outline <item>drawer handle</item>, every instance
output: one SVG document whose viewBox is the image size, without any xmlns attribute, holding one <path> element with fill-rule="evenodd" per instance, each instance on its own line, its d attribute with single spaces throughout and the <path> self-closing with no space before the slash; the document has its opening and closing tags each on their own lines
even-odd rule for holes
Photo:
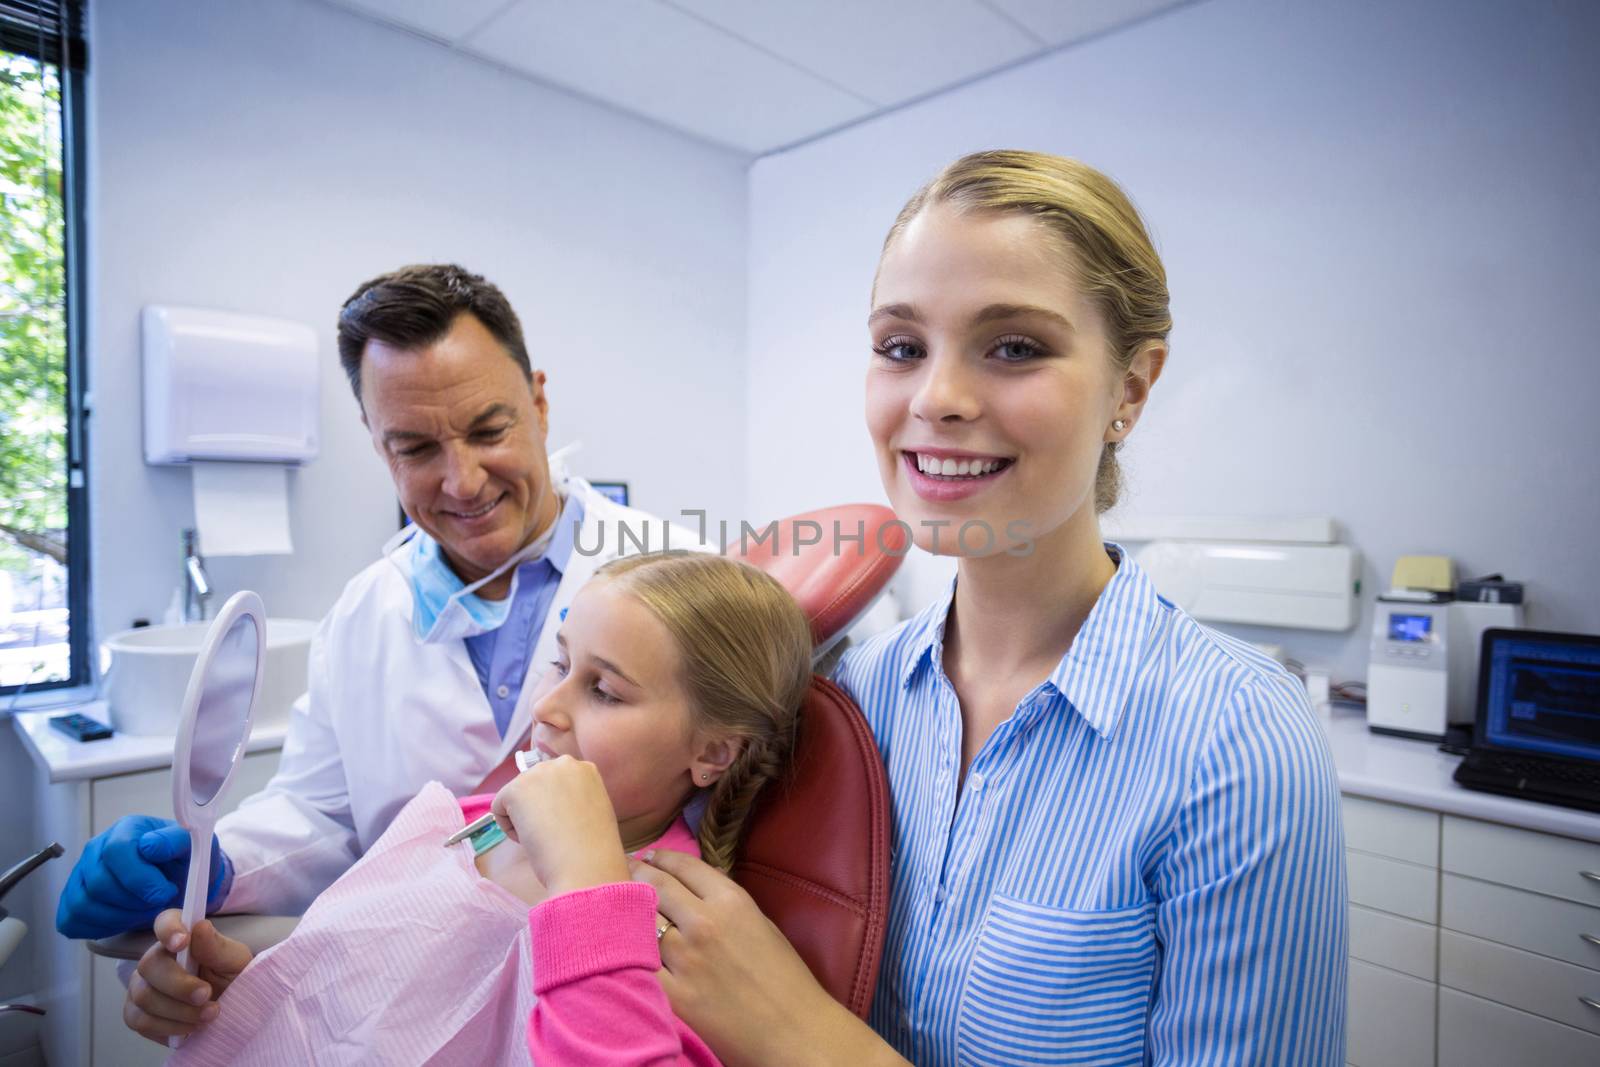
<svg viewBox="0 0 1600 1067">
<path fill-rule="evenodd" d="M 1586 933 L 1580 933 L 1580 938 L 1589 944 L 1600 948 L 1600 937 Z"/>
<path fill-rule="evenodd" d="M 1600 1010 L 1600 1000 L 1596 1000 L 1587 996 L 1579 995 L 1578 999 L 1584 1004 L 1589 1007 L 1596 1010 Z"/>
<path fill-rule="evenodd" d="M 1583 878 L 1600 884 L 1600 872 L 1582 870 L 1579 872 Z"/>
</svg>

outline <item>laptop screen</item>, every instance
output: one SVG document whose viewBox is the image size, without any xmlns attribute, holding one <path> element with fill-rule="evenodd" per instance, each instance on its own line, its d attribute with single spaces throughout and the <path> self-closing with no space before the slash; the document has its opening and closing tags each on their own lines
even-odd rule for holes
<svg viewBox="0 0 1600 1067">
<path fill-rule="evenodd" d="M 1490 630 L 1484 635 L 1481 702 L 1479 724 L 1483 742 L 1501 748 L 1600 761 L 1600 637 L 1508 630 Z"/>
</svg>

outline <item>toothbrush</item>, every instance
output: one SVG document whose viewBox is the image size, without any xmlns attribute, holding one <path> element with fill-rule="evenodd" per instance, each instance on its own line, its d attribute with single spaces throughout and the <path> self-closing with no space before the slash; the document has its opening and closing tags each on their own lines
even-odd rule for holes
<svg viewBox="0 0 1600 1067">
<path fill-rule="evenodd" d="M 471 837 L 496 823 L 492 812 L 482 815 L 448 837 L 443 844 L 447 848 Z M 520 773 L 525 772 L 533 765 L 543 760 L 544 754 L 538 749 L 520 750 L 514 753 L 514 761 Z"/>
</svg>

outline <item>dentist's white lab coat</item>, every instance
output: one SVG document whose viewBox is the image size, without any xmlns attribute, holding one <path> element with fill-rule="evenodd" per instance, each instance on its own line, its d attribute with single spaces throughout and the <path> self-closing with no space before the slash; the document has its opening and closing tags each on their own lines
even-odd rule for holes
<svg viewBox="0 0 1600 1067">
<path fill-rule="evenodd" d="M 540 678 L 555 656 L 560 615 L 603 562 L 642 550 L 636 541 L 648 530 L 648 550 L 703 547 L 697 536 L 638 510 L 619 506 L 576 477 L 569 477 L 565 491 L 581 493 L 585 516 L 543 626 L 513 716 L 502 739 L 463 640 L 424 645 L 414 634 L 411 586 L 399 567 L 409 566 L 409 549 L 375 562 L 350 581 L 310 642 L 307 691 L 294 706 L 279 768 L 265 789 L 218 822 L 217 834 L 235 869 L 224 911 L 298 915 L 381 835 L 399 809 L 432 779 L 461 796 L 474 789 L 523 742 L 531 728 L 530 706 Z"/>
</svg>

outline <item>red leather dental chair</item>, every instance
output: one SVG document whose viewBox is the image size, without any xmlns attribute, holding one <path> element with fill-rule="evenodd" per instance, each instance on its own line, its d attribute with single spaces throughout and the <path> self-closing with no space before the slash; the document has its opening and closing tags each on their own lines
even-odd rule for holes
<svg viewBox="0 0 1600 1067">
<path fill-rule="evenodd" d="M 886 777 L 876 744 L 857 706 L 838 686 L 815 676 L 802 711 L 796 756 L 788 779 L 770 785 L 758 800 L 732 875 L 787 937 L 823 987 L 858 1016 L 866 1018 L 876 981 L 888 914 L 890 814 Z M 728 552 L 770 573 L 794 595 L 811 622 L 818 657 L 826 652 L 884 591 L 908 548 L 906 532 L 886 507 L 851 504 L 781 519 L 776 538 L 730 545 Z M 836 528 L 852 540 L 834 539 Z"/>
</svg>

